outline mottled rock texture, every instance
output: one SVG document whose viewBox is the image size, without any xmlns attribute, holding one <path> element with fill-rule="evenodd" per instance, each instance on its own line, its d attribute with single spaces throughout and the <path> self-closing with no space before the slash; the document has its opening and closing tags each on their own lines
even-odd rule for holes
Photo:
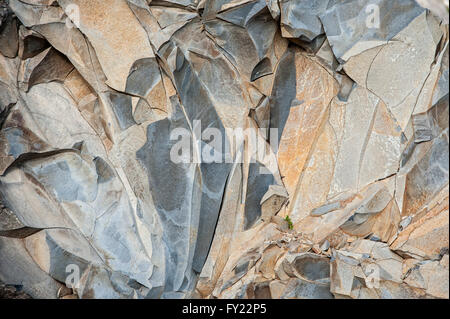
<svg viewBox="0 0 450 319">
<path fill-rule="evenodd" d="M 449 28 L 444 6 L 435 11 L 429 1 L 395 0 L 0 0 L 0 297 L 21 298 L 449 298 L 449 94 Z M 183 162 L 172 160 L 180 138 L 173 132 L 187 132 L 189 153 Z M 238 129 L 258 131 L 255 138 L 235 139 Z M 211 152 L 218 155 L 212 161 L 198 160 Z M 231 143 L 235 146 L 225 153 L 221 146 Z M 262 147 L 266 156 L 254 153 Z"/>
</svg>

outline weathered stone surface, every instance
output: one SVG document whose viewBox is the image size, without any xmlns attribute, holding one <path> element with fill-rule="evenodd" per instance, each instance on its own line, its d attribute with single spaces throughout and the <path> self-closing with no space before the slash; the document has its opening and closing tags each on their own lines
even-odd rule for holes
<svg viewBox="0 0 450 319">
<path fill-rule="evenodd" d="M 87 298 L 448 298 L 448 158 L 449 143 L 448 98 L 448 17 L 428 0 L 342 0 L 160 0 L 0 0 L 0 296 L 72 299 Z"/>
<path fill-rule="evenodd" d="M 0 280 L 5 283 L 16 286 L 23 287 L 20 289 L 33 298 L 40 298 L 51 299 L 56 298 L 57 292 L 62 285 L 48 274 L 43 271 L 33 260 L 28 253 L 21 239 L 11 238 L 0 236 L 0 250 L 2 258 L 2 262 L 0 264 L 0 272 L 1 270 Z"/>
<path fill-rule="evenodd" d="M 397 234 L 397 229 L 399 228 L 400 216 L 400 212 L 395 201 L 385 186 L 366 198 L 354 212 L 354 213 L 340 228 L 346 233 L 354 236 L 363 237 L 370 235 L 375 236 L 384 242 L 390 242 L 390 239 Z"/>
<path fill-rule="evenodd" d="M 322 13 L 327 9 L 328 1 L 301 1 L 303 0 L 285 1 L 280 1 L 281 21 L 280 19 L 283 37 L 300 39 L 303 40 L 311 41 L 318 36 L 323 33 L 323 28 L 319 16 Z"/>
<path fill-rule="evenodd" d="M 408 270 L 408 273 L 404 281 L 410 286 L 415 288 L 424 289 L 426 293 L 434 297 L 448 299 L 449 297 L 448 287 L 449 283 L 449 267 L 448 265 L 449 255 L 445 254 L 440 261 L 431 261 L 419 262 L 412 268 Z"/>
<path fill-rule="evenodd" d="M 333 295 L 330 293 L 330 289 L 328 285 L 322 285 L 317 283 L 313 283 L 299 279 L 290 279 L 285 289 L 285 293 L 279 298 L 294 299 L 333 299 Z"/>
<path fill-rule="evenodd" d="M 261 200 L 261 209 L 262 219 L 265 221 L 269 221 L 275 214 L 279 212 L 281 208 L 286 201 L 288 197 L 286 190 L 282 186 L 278 185 L 270 185 L 268 191 L 266 192 Z"/>
<path fill-rule="evenodd" d="M 314 143 L 330 101 L 337 92 L 337 86 L 335 80 L 323 69 L 298 51 L 290 50 L 282 59 L 276 72 L 272 94 L 271 119 L 270 127 L 277 128 L 280 139 L 277 157 L 284 183 L 290 196 L 294 195 L 295 189 L 311 148 Z"/>
<path fill-rule="evenodd" d="M 398 284 L 402 284 L 402 263 L 403 259 L 391 251 L 387 244 L 364 240 L 358 240 L 347 250 L 339 250 L 335 252 L 332 258 L 334 259 L 331 263 L 331 293 L 346 296 L 353 298 L 365 298 L 361 290 L 367 288 L 372 289 L 375 296 L 380 294 L 385 289 L 389 290 L 389 288 L 384 286 L 385 282 L 392 282 Z"/>
<path fill-rule="evenodd" d="M 5 285 L 0 282 L 0 299 L 30 299 L 31 297 L 27 294 L 22 291 L 21 292 L 21 287 L 19 287 L 11 285 Z"/>
<path fill-rule="evenodd" d="M 414 1 L 406 0 L 402 0 L 394 2 L 390 1 L 364 1 L 348 0 L 343 2 L 330 0 L 326 12 L 321 12 L 320 17 L 336 58 L 346 61 L 350 57 L 356 55 L 361 52 L 387 42 L 404 29 L 416 17 L 425 10 Z M 379 15 L 378 26 L 376 23 L 375 10 L 378 10 Z M 389 12 L 389 14 L 384 14 L 381 12 Z"/>
<path fill-rule="evenodd" d="M 5 21 L 0 24 L 0 53 L 4 56 L 10 58 L 15 58 L 17 55 L 19 47 L 18 27 L 18 23 L 17 18 L 12 16 L 10 11 L 9 14 L 5 17 Z"/>
<path fill-rule="evenodd" d="M 284 257 L 283 264 L 283 268 L 285 273 L 292 277 L 297 277 L 304 280 L 325 283 L 329 282 L 330 270 L 329 263 L 329 259 L 325 257 L 318 255 L 310 253 L 300 253 L 298 254 L 289 254 Z"/>
<path fill-rule="evenodd" d="M 448 247 L 449 237 L 448 224 L 449 226 L 448 205 L 448 185 L 447 188 L 442 190 L 424 210 L 413 217 L 411 223 L 404 228 L 392 244 L 391 248 L 403 254 L 419 259 L 438 259 L 441 253 Z"/>
</svg>

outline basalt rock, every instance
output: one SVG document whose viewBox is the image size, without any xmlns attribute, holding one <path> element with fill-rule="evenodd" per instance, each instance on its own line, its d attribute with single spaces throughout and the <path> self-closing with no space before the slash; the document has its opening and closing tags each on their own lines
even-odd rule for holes
<svg viewBox="0 0 450 319">
<path fill-rule="evenodd" d="M 157 0 L 0 0 L 0 296 L 8 298 L 403 298 L 448 298 L 448 183 L 449 176 L 448 17 L 440 15 L 443 7 L 424 0 L 342 0 Z"/>
</svg>

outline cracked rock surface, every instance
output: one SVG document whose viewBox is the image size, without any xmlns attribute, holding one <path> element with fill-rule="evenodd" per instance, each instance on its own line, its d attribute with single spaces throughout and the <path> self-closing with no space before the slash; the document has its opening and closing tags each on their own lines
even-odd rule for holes
<svg viewBox="0 0 450 319">
<path fill-rule="evenodd" d="M 448 12 L 441 4 L 435 11 L 434 1 L 395 0 L 0 0 L 0 298 L 449 298 L 449 41 Z M 177 163 L 172 156 L 180 141 L 172 136 L 178 129 L 189 133 L 189 160 Z M 256 130 L 256 139 L 237 140 L 230 152 L 222 152 L 222 146 L 235 139 L 230 130 Z M 211 151 L 220 155 L 210 162 L 197 160 Z M 256 156 L 255 150 L 263 147 L 266 156 Z M 212 144 L 211 127 L 217 133 Z"/>
</svg>

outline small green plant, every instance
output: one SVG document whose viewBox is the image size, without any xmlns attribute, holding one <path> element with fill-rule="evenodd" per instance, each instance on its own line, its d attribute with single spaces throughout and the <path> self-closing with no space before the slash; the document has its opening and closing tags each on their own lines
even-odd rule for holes
<svg viewBox="0 0 450 319">
<path fill-rule="evenodd" d="M 292 221 L 289 216 L 286 216 L 285 219 L 287 221 L 289 229 L 293 229 L 293 225 Z"/>
</svg>

